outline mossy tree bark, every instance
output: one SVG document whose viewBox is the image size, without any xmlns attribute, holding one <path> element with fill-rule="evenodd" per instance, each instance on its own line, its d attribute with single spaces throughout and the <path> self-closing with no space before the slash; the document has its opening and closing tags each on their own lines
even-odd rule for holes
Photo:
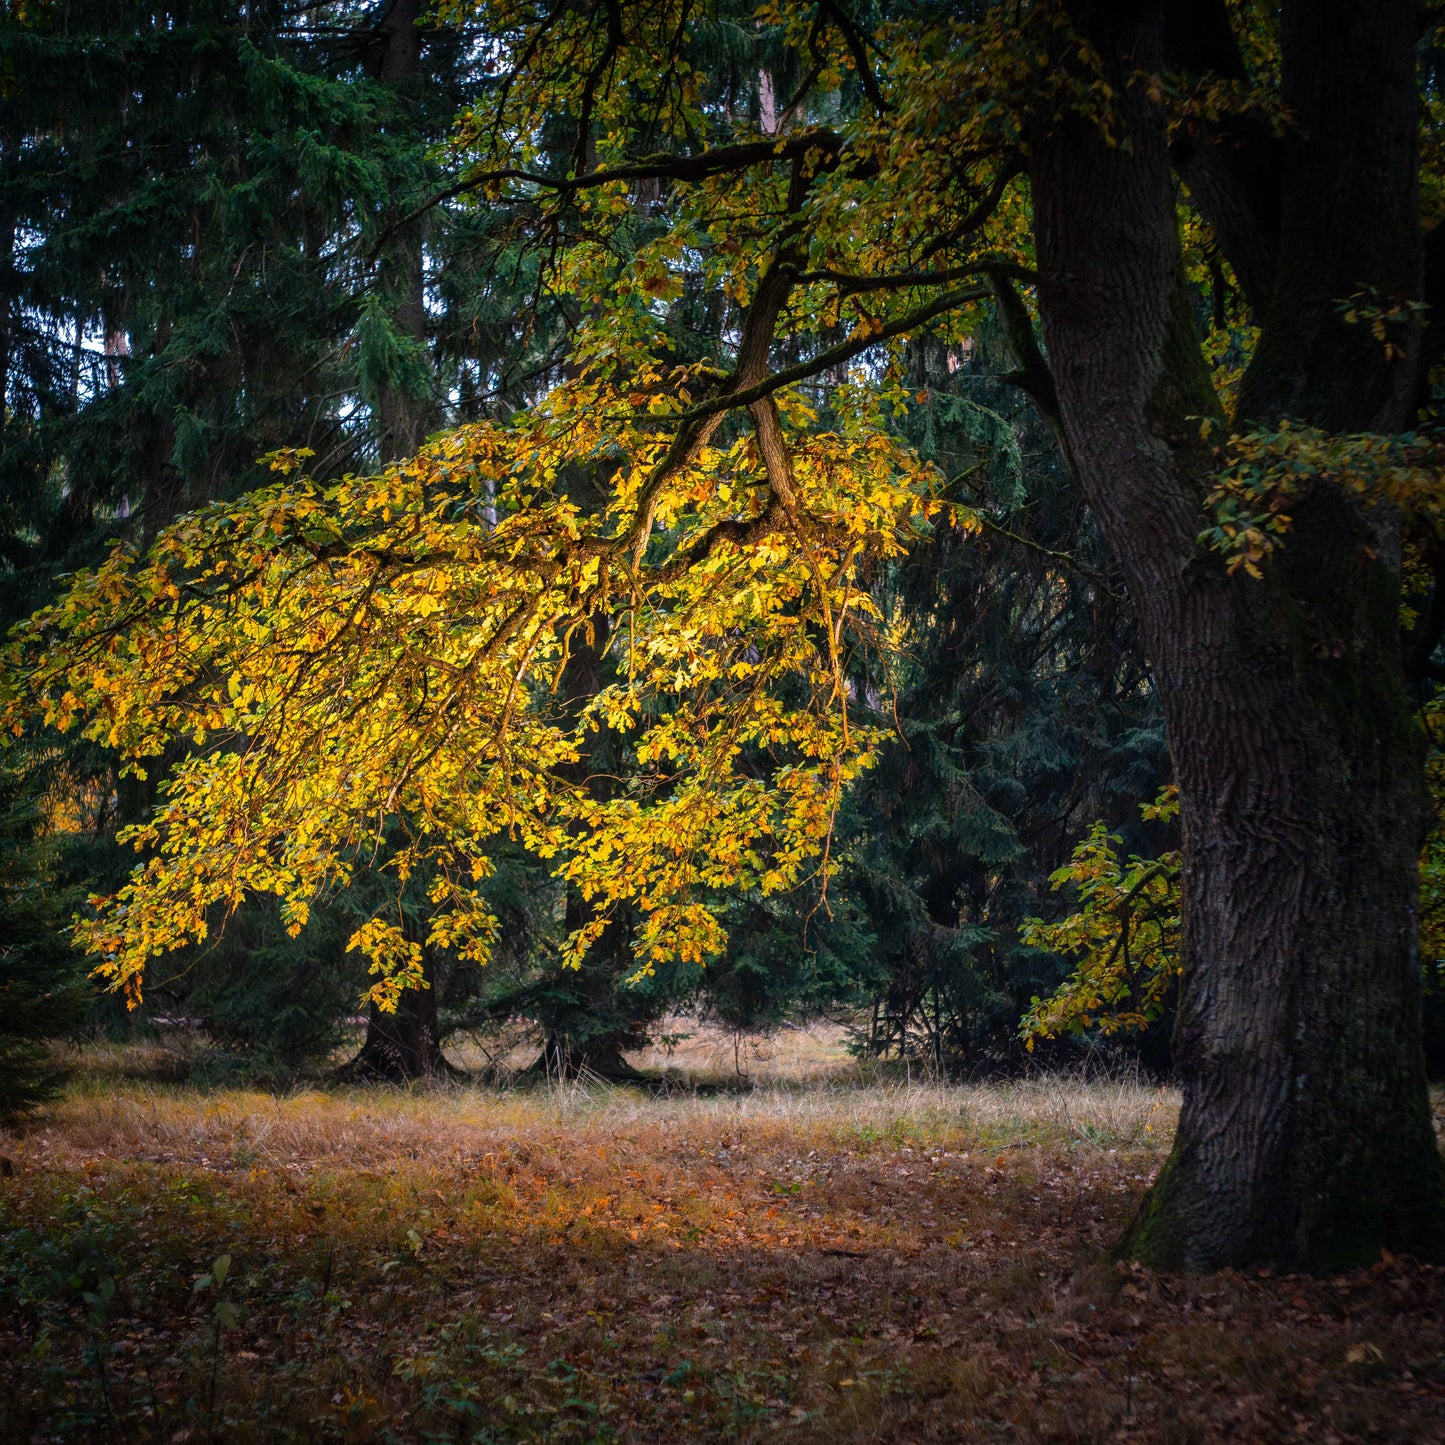
<svg viewBox="0 0 1445 1445">
<path fill-rule="evenodd" d="M 1398 625 L 1399 521 L 1326 480 L 1301 499 L 1282 550 L 1259 581 L 1227 569 L 1198 542 L 1215 456 L 1201 438 L 1201 419 L 1220 420 L 1183 279 L 1165 121 L 1146 79 L 1162 67 L 1167 19 L 1218 5 L 1081 3 L 1068 9 L 1103 58 L 1125 143 L 1081 117 L 1038 127 L 1031 171 L 1040 272 L 1039 303 L 1063 427 L 1078 477 L 1124 567 L 1163 705 L 1181 794 L 1186 846 L 1183 990 L 1174 1047 L 1185 1100 L 1172 1155 L 1124 1248 L 1159 1265 L 1203 1269 L 1264 1262 L 1311 1269 L 1368 1258 L 1381 1246 L 1438 1256 L 1445 1203 L 1423 1072 L 1416 931 L 1417 855 L 1424 823 L 1420 741 L 1402 679 Z M 1338 301 L 1364 290 L 1406 301 L 1421 295 L 1421 243 L 1415 197 L 1414 9 L 1406 0 L 1291 2 L 1283 5 L 1284 99 L 1297 125 L 1278 158 L 1274 217 L 1261 208 L 1234 230 L 1249 237 L 1251 289 L 1270 298 L 1236 419 L 1242 426 L 1290 417 L 1335 431 L 1403 429 L 1414 390 L 1418 337 L 1405 325 L 1390 356 L 1366 327 L 1346 327 Z"/>
</svg>

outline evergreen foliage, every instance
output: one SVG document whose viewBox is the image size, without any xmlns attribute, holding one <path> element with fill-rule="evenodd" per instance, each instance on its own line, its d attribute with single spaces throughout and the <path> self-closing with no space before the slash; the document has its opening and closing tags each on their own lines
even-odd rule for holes
<svg viewBox="0 0 1445 1445">
<path fill-rule="evenodd" d="M 0 61 L 19 77 L 0 182 L 6 404 L 0 486 L 13 612 L 29 610 L 110 531 L 145 542 L 175 515 L 254 487 L 262 451 L 308 475 L 170 530 L 149 564 L 116 561 L 103 583 L 146 613 L 215 587 L 251 626 L 309 636 L 350 587 L 372 655 L 312 689 L 311 753 L 340 745 L 337 700 L 365 696 L 394 724 L 348 735 L 355 768 L 313 790 L 341 810 L 370 786 L 372 804 L 288 868 L 275 865 L 310 816 L 288 797 L 262 827 L 235 805 L 257 886 L 282 896 L 214 927 L 246 889 L 190 877 L 214 902 L 162 940 L 209 934 L 157 965 L 151 990 L 259 1069 L 293 1072 L 333 1050 L 364 980 L 348 939 L 373 944 L 378 1006 L 410 1007 L 433 1050 L 454 1030 L 524 1016 L 538 1027 L 549 1072 L 615 1072 L 669 1010 L 692 1006 L 739 1030 L 772 1027 L 791 1011 L 873 1005 L 871 1046 L 974 1069 L 1017 1064 L 1019 1018 L 1065 980 L 1073 953 L 1113 961 L 1048 884 L 1062 870 L 1117 903 L 1138 881 L 1117 855 L 1160 856 L 1178 840 L 1159 815 L 1070 852 L 1093 819 L 1126 819 L 1169 778 L 1161 712 L 1125 582 L 1080 491 L 1033 330 L 1034 247 L 1016 191 L 1019 97 L 1054 92 L 990 7 L 977 7 L 975 71 L 948 42 L 944 13 L 882 6 L 903 45 L 876 61 L 903 110 L 883 106 L 861 19 L 826 5 L 807 23 L 787 8 L 614 6 L 619 39 L 585 6 L 481 5 L 486 37 L 407 5 L 161 9 L 140 24 L 111 4 L 87 3 L 0 31 Z M 1237 435 L 1225 471 L 1210 460 L 1199 568 L 1260 581 L 1290 562 L 1296 503 L 1340 478 L 1418 510 L 1436 475 L 1430 440 L 1378 443 L 1282 424 Z M 689 879 L 652 822 L 714 762 L 696 743 L 757 676 L 792 731 L 760 729 L 727 758 L 727 806 L 822 758 L 835 769 L 810 817 L 836 870 L 802 868 L 794 834 L 741 862 L 740 830 L 698 834 L 726 858 Z M 183 636 L 175 695 L 151 696 L 139 748 L 225 791 L 200 738 L 256 741 L 281 705 L 270 673 L 210 621 Z M 1186 304 L 1216 365 L 1200 455 L 1257 339 L 1206 226 L 1185 223 Z M 522 712 L 548 740 L 506 784 L 456 785 L 478 759 L 447 752 L 455 723 L 504 745 Z M 779 590 L 718 622 L 710 592 L 686 579 L 731 554 L 794 570 Z M 473 692 L 477 618 L 519 615 L 543 596 L 555 614 Z M 113 779 L 70 742 L 73 777 L 102 779 L 104 822 L 154 823 L 152 784 Z M 52 718 L 68 724 L 80 690 L 94 713 L 136 683 L 112 657 L 52 690 Z M 446 766 L 398 803 L 413 757 L 366 772 L 403 727 L 425 728 Z M 1069 1018 L 1074 1032 L 1094 1032 L 1107 1005 L 1151 1018 L 1172 1000 L 1164 987 L 1134 1010 L 1114 977 Z M 749 640 L 762 615 L 811 640 L 774 671 Z M 810 732 L 799 718 L 844 701 L 862 742 Z M 215 558 L 241 576 L 267 575 L 273 595 L 226 591 Z M 1389 340 L 1397 321 L 1359 301 L 1346 319 Z M 475 870 L 461 888 L 438 836 L 451 827 Z M 1060 104 L 1101 125 L 1109 107 L 1083 85 Z M 286 612 L 281 593 L 322 566 L 329 578 Z M 929 129 L 948 73 L 954 131 Z M 428 432 L 478 421 L 408 464 Z M 866 754 L 875 764 L 849 795 L 838 784 Z M 438 150 L 458 106 L 466 106 L 448 161 Z M 770 366 L 791 379 L 746 403 Z M 660 72 L 642 55 L 681 44 Z M 634 688 L 640 637 L 652 671 Z M 152 827 L 155 861 L 175 839 Z"/>
<path fill-rule="evenodd" d="M 24 780 L 12 765 L 0 773 L 0 1120 L 7 1120 L 51 1098 L 63 1081 L 64 1073 L 51 1062 L 45 1043 L 68 1032 L 80 1021 L 84 1005 L 84 962 L 71 950 L 62 930 L 76 895 L 57 889 L 54 851 L 43 839 L 43 820 Z"/>
<path fill-rule="evenodd" d="M 460 102 L 479 95 L 464 31 L 434 26 L 416 47 L 392 23 L 409 11 L 346 9 L 159 12 L 135 35 L 121 13 L 104 3 L 71 13 L 60 31 L 43 24 L 5 31 L 17 68 L 49 82 L 43 97 L 24 88 L 11 120 L 25 140 L 4 196 L 24 253 L 15 269 L 17 333 L 48 342 L 51 369 L 71 365 L 69 392 L 41 387 L 39 363 L 9 368 L 12 425 L 45 444 L 52 508 L 70 517 L 70 539 L 126 527 L 151 531 L 177 509 L 248 486 L 254 457 L 274 444 L 305 444 L 316 477 L 395 451 L 419 417 L 506 416 L 556 381 L 554 342 L 576 319 L 543 270 L 558 241 L 512 210 L 464 204 L 433 208 L 423 225 L 407 219 L 440 182 L 427 154 Z M 911 379 L 930 399 L 901 419 L 923 456 L 970 477 L 957 495 L 991 524 L 983 542 L 944 521 L 907 563 L 878 569 L 873 591 L 910 645 L 879 722 L 903 734 L 845 819 L 847 865 L 823 910 L 811 896 L 716 899 L 736 929 L 731 949 L 706 968 L 674 961 L 640 981 L 621 937 L 575 972 L 561 965 L 547 913 L 561 906 L 554 885 L 525 886 L 533 952 L 479 985 L 437 950 L 427 954 L 445 1020 L 528 1013 L 551 1039 L 634 1044 L 666 1009 L 690 1001 L 741 1027 L 777 1020 L 786 1009 L 880 996 L 886 1012 L 949 1019 L 932 1047 L 975 1060 L 1002 1055 L 1023 1001 L 1058 973 L 1058 963 L 1018 946 L 1016 934 L 1080 811 L 1099 806 L 1112 768 L 1120 791 L 1154 784 L 1159 742 L 1118 603 L 1117 581 L 1068 573 L 1103 566 L 1088 520 L 1070 500 L 1053 443 L 982 366 L 928 340 L 911 351 Z M 351 905 L 321 899 L 310 936 L 294 944 L 265 910 L 169 969 L 163 1006 L 201 1019 L 230 1046 L 289 1068 L 330 1048 L 349 964 L 339 943 Z M 712 72 L 723 107 L 761 127 L 808 78 L 802 52 L 776 27 L 754 33 L 722 16 L 697 31 L 692 59 Z M 690 273 L 657 320 L 666 352 L 695 364 L 717 353 L 730 318 L 708 276 Z M 668 221 L 659 190 L 644 183 L 609 228 L 609 247 L 647 285 Z M 547 114 L 538 154 L 560 169 L 583 143 L 577 120 L 562 107 Z M 20 593 L 32 605 L 57 561 L 52 536 Z M 80 456 L 113 457 L 96 492 L 72 481 Z M 128 820 L 146 816 L 150 788 L 127 783 L 117 792 Z M 7 435 L 5 453 L 22 494 L 36 467 Z M 842 108 L 862 100 L 857 76 L 843 79 Z M 284 998 L 287 1026 L 265 1024 Z"/>
<path fill-rule="evenodd" d="M 856 791 L 849 810 L 847 883 L 876 940 L 861 967 L 874 995 L 871 1048 L 929 1054 L 939 1063 L 971 1069 L 1019 1065 L 1018 1021 L 1033 995 L 1051 992 L 1063 976 L 1059 953 L 1023 942 L 1018 929 L 1029 915 L 1057 910 L 1047 880 L 1066 861 L 1080 825 L 1098 812 L 1123 813 L 1167 778 L 1169 764 L 1157 707 L 1123 587 L 1087 507 L 1080 506 L 1055 440 L 1016 391 L 996 380 L 1010 358 L 999 326 L 983 323 L 964 349 L 926 343 L 910 350 L 909 384 L 929 401 L 902 424 L 922 454 L 937 462 L 975 526 L 940 524 L 879 582 L 879 596 L 901 639 L 901 660 L 888 679 L 863 680 L 898 733 Z"/>
<path fill-rule="evenodd" d="M 0 132 L 0 616 L 11 620 L 46 600 L 57 576 L 101 557 L 107 536 L 149 537 L 180 511 L 258 484 L 260 455 L 284 444 L 309 448 L 320 477 L 373 462 L 443 421 L 517 407 L 546 327 L 517 303 L 535 268 L 514 235 L 501 233 L 484 212 L 434 211 L 425 229 L 426 264 L 399 220 L 437 190 L 440 172 L 430 154 L 475 83 L 473 41 L 459 26 L 418 28 L 393 4 L 122 7 L 103 0 L 34 8 L 0 22 L 0 73 L 7 77 Z M 242 922 L 220 946 L 180 961 L 161 1006 L 205 1018 L 227 1045 L 285 1067 L 326 1052 L 358 992 L 356 961 L 323 939 L 291 943 L 275 920 Z M 106 845 L 117 823 L 138 821 L 154 806 L 153 784 L 115 778 L 109 755 L 68 738 L 66 775 L 70 789 L 114 799 L 66 840 L 67 875 L 85 891 L 109 892 L 126 863 Z M 283 999 L 290 1024 L 266 1022 Z"/>
</svg>

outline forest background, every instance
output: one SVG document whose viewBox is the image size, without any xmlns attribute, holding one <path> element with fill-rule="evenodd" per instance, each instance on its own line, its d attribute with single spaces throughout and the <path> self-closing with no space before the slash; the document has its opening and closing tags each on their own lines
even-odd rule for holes
<svg viewBox="0 0 1445 1445">
<path fill-rule="evenodd" d="M 446 148 L 459 112 L 496 82 L 486 31 L 399 3 L 382 7 L 184 7 L 172 14 L 105 5 L 14 16 L 5 28 L 4 375 L 5 614 L 25 617 L 121 536 L 143 546 L 182 513 L 264 484 L 266 453 L 299 447 L 319 485 L 411 456 L 430 433 L 524 411 L 561 379 L 578 319 L 549 269 L 557 241 L 541 223 L 470 192 L 439 201 L 460 159 Z M 626 1072 L 625 1056 L 681 1010 L 746 1033 L 831 1010 L 856 1022 L 861 1050 L 973 1073 L 1068 1056 L 1057 1045 L 1029 1058 L 1019 1021 L 1089 957 L 1102 965 L 1120 932 L 1109 906 L 1130 891 L 1127 855 L 1158 856 L 1177 842 L 1166 814 L 1140 812 L 1170 779 L 1161 723 L 1122 580 L 1071 485 L 1054 436 L 1007 374 L 1015 363 L 995 301 L 981 298 L 965 334 L 924 326 L 883 356 L 897 435 L 939 473 L 942 509 L 905 553 L 875 567 L 869 592 L 898 645 L 890 662 L 858 653 L 853 709 L 884 732 L 876 765 L 859 779 L 835 823 L 826 904 L 817 876 L 779 893 L 737 887 L 718 899 L 730 942 L 706 963 L 674 957 L 638 980 L 626 931 L 575 970 L 562 965 L 568 890 L 523 849 L 504 850 L 485 891 L 504 926 L 487 967 L 429 945 L 424 990 L 403 993 L 398 1016 L 373 1012 L 361 1073 L 403 1079 L 441 1069 L 447 1040 L 527 1019 L 556 1071 Z M 155 779 L 120 778 L 106 749 L 42 729 L 7 754 L 6 892 L 13 995 L 69 977 L 87 1000 L 53 998 L 53 1022 L 8 1011 L 17 1036 L 59 1027 L 111 1031 L 182 1019 L 211 1045 L 203 1069 L 285 1079 L 330 1060 L 351 1031 L 368 977 L 347 941 L 364 920 L 397 906 L 413 926 L 426 908 L 424 876 L 397 893 L 380 856 L 319 899 L 307 928 L 293 939 L 276 905 L 254 899 L 203 945 L 171 949 L 150 967 L 144 1009 L 132 1015 L 79 983 L 86 964 L 60 938 L 87 895 L 113 892 L 131 863 L 115 834 L 153 809 Z M 1166 1069 L 1173 954 L 1141 938 L 1097 994 L 1047 1017 L 1038 1032 L 1144 1050 L 1149 1068 Z M 704 40 L 729 104 L 768 132 L 802 63 L 779 26 L 755 31 L 719 18 Z M 1201 237 L 1192 263 L 1201 322 L 1225 365 L 1237 365 L 1248 334 L 1222 264 Z M 716 355 L 729 320 L 699 276 L 667 296 L 660 320 L 682 357 Z M 1067 936 L 1028 922 L 1074 916 L 1078 895 L 1049 881 L 1088 836 L 1084 880 L 1111 868 L 1116 886 L 1092 923 Z M 1178 905 L 1162 873 L 1122 909 L 1132 928 L 1167 934 Z M 643 216 L 615 239 L 645 269 L 651 233 Z M 646 182 L 628 203 L 647 212 Z"/>
<path fill-rule="evenodd" d="M 1440 380 L 1445 280 L 1438 16 L 1406 3 L 694 4 L 689 2 L 26 4 L 0 22 L 0 608 L 10 624 L 0 765 L 0 1278 L 9 1429 L 78 1438 L 766 1438 L 955 1438 L 960 1417 L 1001 1438 L 1427 1438 L 1445 1416 L 1438 1301 L 1445 1195 L 1425 1070 L 1445 1066 Z M 741 1041 L 771 1034 L 806 1050 L 818 1019 L 845 1026 L 857 1062 L 748 1092 Z M 657 1063 L 690 1035 L 732 1037 L 731 1080 L 684 1078 Z M 536 1089 L 375 1089 L 465 1079 Z"/>
<path fill-rule="evenodd" d="M 1295 11 L 1184 4 L 851 16 L 843 10 L 401 8 L 352 25 L 322 13 L 174 23 L 122 39 L 16 17 L 14 176 L 6 463 L 44 467 L 16 491 L 16 588 L 43 605 L 15 630 L 11 683 L 17 1061 L 63 1005 L 42 877 L 115 841 L 143 855 L 126 880 L 89 892 L 73 931 L 132 1011 L 159 990 L 174 1018 L 295 1069 L 348 1019 L 337 985 L 360 955 L 370 1016 L 354 1079 L 437 1075 L 447 1028 L 522 1018 L 537 1030 L 540 1072 L 618 1079 L 661 1018 L 688 1001 L 737 1029 L 823 1006 L 872 1003 L 864 1050 L 927 1053 L 934 1067 L 1004 1067 L 1043 1040 L 1140 1034 L 1161 1063 L 1173 1043 L 1186 1099 L 1179 1135 L 1135 1244 L 1156 1261 L 1346 1260 L 1386 1243 L 1433 1251 L 1445 1202 L 1425 1091 L 1421 997 L 1436 980 L 1436 840 L 1428 831 L 1440 603 L 1433 397 L 1433 27 L 1401 9 L 1320 28 Z M 69 106 L 95 84 L 120 87 L 120 108 Z M 55 578 L 117 525 L 101 561 Z"/>
</svg>

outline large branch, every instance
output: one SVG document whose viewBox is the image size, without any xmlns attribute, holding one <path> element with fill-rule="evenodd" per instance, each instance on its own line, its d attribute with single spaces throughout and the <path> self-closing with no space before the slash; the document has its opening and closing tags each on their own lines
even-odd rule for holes
<svg viewBox="0 0 1445 1445">
<path fill-rule="evenodd" d="M 396 224 L 400 228 L 440 203 L 487 186 L 510 181 L 529 184 L 564 196 L 620 181 L 663 180 L 698 182 L 722 174 L 743 172 L 751 167 L 775 160 L 800 161 L 813 151 L 835 159 L 843 148 L 842 138 L 832 130 L 817 128 L 774 140 L 762 140 L 718 147 L 692 155 L 658 153 L 624 164 L 562 177 L 515 167 L 500 167 L 471 173 L 464 179 L 438 191 Z"/>
<path fill-rule="evenodd" d="M 823 282 L 835 285 L 843 297 L 885 290 L 915 289 L 949 284 L 975 276 L 1000 276 L 1032 285 L 1037 279 L 1036 273 L 1029 268 L 1007 260 L 981 260 L 973 263 L 933 270 L 912 270 L 865 275 L 825 268 L 802 272 L 796 278 L 799 284 Z"/>
<path fill-rule="evenodd" d="M 678 433 L 664 458 L 656 465 L 639 493 L 639 510 L 627 538 L 635 567 L 646 547 L 662 486 L 704 446 L 729 410 L 749 409 L 768 476 L 771 500 L 765 510 L 751 519 L 720 522 L 670 567 L 689 566 L 706 557 L 723 539 L 743 543 L 767 533 L 783 515 L 796 518 L 791 466 L 773 396 L 780 389 L 823 372 L 960 306 L 992 295 L 986 287 L 953 292 L 862 337 L 856 337 L 793 366 L 762 376 L 778 316 L 797 273 L 788 265 L 775 262 L 764 277 L 745 324 L 738 367 L 719 392 L 680 415 Z"/>
<path fill-rule="evenodd" d="M 1005 339 L 1014 356 L 1015 369 L 1003 376 L 1003 380 L 1019 388 L 1029 397 L 1041 417 L 1050 428 L 1071 471 L 1073 467 L 1068 441 L 1060 412 L 1058 393 L 1054 377 L 1036 337 L 1033 322 L 1022 298 L 1007 275 L 997 274 L 992 279 L 998 306 L 998 313 Z"/>
<path fill-rule="evenodd" d="M 1201 123 L 1177 134 L 1170 145 L 1171 161 L 1230 264 L 1255 318 L 1262 322 L 1273 291 L 1278 256 L 1281 212 L 1282 143 L 1262 118 L 1238 114 L 1214 123 Z M 1224 0 L 1167 0 L 1165 7 L 1165 57 L 1167 66 L 1195 78 L 1215 76 L 1232 82 L 1249 79 Z"/>
<path fill-rule="evenodd" d="M 772 373 L 749 386 L 728 387 L 682 414 L 684 420 L 717 415 L 733 409 L 747 407 L 785 387 L 820 374 L 855 357 L 881 343 L 909 333 L 932 319 L 971 302 L 986 299 L 993 294 L 990 288 L 977 287 L 947 293 L 925 306 L 864 335 L 853 337 L 806 360 Z"/>
<path fill-rule="evenodd" d="M 854 61 L 855 69 L 866 95 L 880 116 L 889 108 L 882 94 L 868 52 L 870 47 L 878 51 L 877 43 L 860 28 L 835 0 L 821 0 L 819 11 L 833 22 L 841 33 Z"/>
<path fill-rule="evenodd" d="M 756 293 L 745 313 L 736 369 L 723 386 L 722 396 L 682 414 L 670 449 L 645 480 L 639 492 L 638 511 L 629 535 L 629 545 L 635 567 L 645 551 L 663 486 L 669 479 L 694 459 L 719 427 L 726 412 L 748 402 L 738 398 L 766 376 L 767 362 L 778 318 L 794 284 L 797 234 L 787 237 L 760 279 Z"/>
</svg>

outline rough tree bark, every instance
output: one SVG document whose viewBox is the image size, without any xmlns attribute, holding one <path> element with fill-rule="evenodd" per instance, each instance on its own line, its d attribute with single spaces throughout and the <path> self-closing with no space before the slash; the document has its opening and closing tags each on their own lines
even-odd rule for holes
<svg viewBox="0 0 1445 1445">
<path fill-rule="evenodd" d="M 1144 78 L 1162 65 L 1163 4 L 1077 1 L 1068 10 L 1103 58 L 1126 143 L 1113 145 L 1094 122 L 1077 117 L 1038 126 L 1031 173 L 1040 274 L 1039 305 L 1065 433 L 1080 481 L 1124 567 L 1163 706 L 1181 794 L 1186 846 L 1184 937 L 1186 970 L 1174 1047 L 1185 1100 L 1173 1151 L 1124 1248 L 1157 1265 L 1202 1269 L 1261 1262 L 1316 1269 L 1370 1258 L 1380 1246 L 1440 1255 L 1445 1202 L 1423 1071 L 1415 916 L 1417 853 L 1424 825 L 1420 739 L 1403 685 L 1398 634 L 1399 524 L 1326 482 L 1293 508 L 1294 525 L 1262 581 L 1234 574 L 1198 544 L 1204 495 L 1217 462 L 1201 438 L 1200 418 L 1218 415 L 1183 280 L 1165 122 Z M 1292 417 L 1335 430 L 1401 430 L 1415 383 L 1412 347 L 1389 359 L 1366 327 L 1346 328 L 1336 302 L 1370 287 L 1387 299 L 1420 296 L 1421 247 L 1415 205 L 1414 7 L 1406 0 L 1290 0 L 1284 5 L 1285 99 L 1297 121 L 1280 164 L 1278 256 L 1255 360 L 1243 389 L 1242 424 Z M 1266 262 L 1256 248 L 1249 264 L 1255 294 Z"/>
</svg>

